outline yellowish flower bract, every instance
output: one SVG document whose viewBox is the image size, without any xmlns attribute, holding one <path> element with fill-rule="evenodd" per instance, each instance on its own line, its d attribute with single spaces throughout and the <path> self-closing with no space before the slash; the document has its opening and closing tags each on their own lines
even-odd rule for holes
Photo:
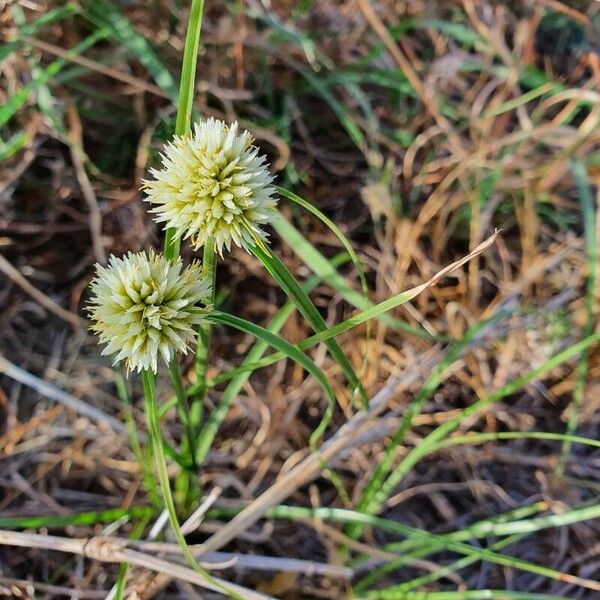
<svg viewBox="0 0 600 600">
<path fill-rule="evenodd" d="M 159 353 L 167 364 L 176 352 L 187 353 L 189 346 L 195 342 L 196 334 L 194 327 L 201 322 L 206 309 L 202 307 L 210 292 L 210 285 L 202 274 L 201 263 L 194 262 L 184 270 L 181 259 L 171 262 L 151 251 L 135 253 L 130 252 L 121 258 L 111 256 L 107 267 L 97 265 L 96 277 L 91 284 L 92 298 L 88 307 L 90 317 L 94 323 L 91 328 L 107 346 L 103 350 L 102 355 L 115 355 L 114 362 L 125 361 L 128 370 L 150 369 L 156 373 Z"/>
<path fill-rule="evenodd" d="M 178 236 L 190 240 L 195 250 L 199 248 L 210 238 L 214 239 L 215 247 L 222 256 L 223 246 L 230 251 L 232 242 L 245 249 L 267 238 L 261 227 L 271 221 L 275 213 L 276 202 L 271 177 L 268 171 L 265 158 L 253 144 L 253 139 L 249 131 L 238 132 L 238 123 L 228 125 L 222 121 L 211 118 L 195 124 L 193 134 L 175 137 L 165 148 L 162 158 L 162 168 L 149 170 L 154 179 L 143 181 L 148 201 L 155 206 L 151 210 L 157 222 L 164 223 L 166 228 L 174 228 Z"/>
</svg>

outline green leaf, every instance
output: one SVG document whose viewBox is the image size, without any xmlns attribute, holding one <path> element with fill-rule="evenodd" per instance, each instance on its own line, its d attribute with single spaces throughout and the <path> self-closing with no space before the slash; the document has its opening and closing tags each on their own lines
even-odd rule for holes
<svg viewBox="0 0 600 600">
<path fill-rule="evenodd" d="M 265 247 L 254 245 L 249 250 L 257 257 L 287 295 L 294 303 L 301 314 L 316 332 L 324 332 L 327 328 L 326 323 L 306 293 L 287 268 L 272 252 Z M 369 402 L 365 391 L 351 364 L 336 341 L 330 336 L 324 341 L 332 357 L 342 370 L 353 387 L 353 393 L 358 393 L 364 406 Z"/>
<path fill-rule="evenodd" d="M 570 600 L 566 597 L 540 593 L 518 592 L 488 589 L 456 592 L 449 591 L 441 592 L 399 592 L 393 587 L 375 592 L 368 593 L 366 597 L 369 600 Z"/>
<path fill-rule="evenodd" d="M 514 393 L 525 385 L 558 366 L 578 355 L 587 348 L 600 341 L 600 333 L 595 333 L 548 359 L 541 365 L 464 409 L 455 417 L 440 425 L 420 441 L 419 445 L 412 449 L 394 469 L 380 489 L 367 509 L 370 514 L 376 513 L 383 505 L 392 492 L 417 463 L 425 456 L 432 452 L 434 448 L 454 430 L 460 426 L 466 419 L 474 415 L 496 402 Z"/>
<path fill-rule="evenodd" d="M 338 239 L 345 249 L 350 257 L 351 261 L 357 272 L 361 285 L 362 290 L 366 297 L 368 293 L 368 287 L 363 268 L 357 255 L 349 241 L 336 224 L 319 210 L 314 206 L 296 194 L 282 187 L 275 186 L 276 191 L 283 196 L 299 205 L 314 215 L 330 229 Z"/>
<path fill-rule="evenodd" d="M 382 314 L 403 304 L 415 297 L 430 286 L 437 284 L 439 280 L 481 253 L 487 248 L 494 243 L 497 232 L 466 256 L 459 260 L 447 266 L 425 283 L 392 297 L 361 312 L 338 324 L 323 330 L 297 344 L 299 349 L 304 350 L 318 343 L 325 341 L 372 319 L 380 317 Z M 282 358 L 281 354 L 275 353 L 255 363 L 234 369 L 214 379 L 209 385 L 215 385 L 249 369 L 254 369 L 272 364 Z"/>
<path fill-rule="evenodd" d="M 593 199 L 585 165 L 579 161 L 573 161 L 570 166 L 578 189 L 583 218 L 587 264 L 587 275 L 585 300 L 586 320 L 583 330 L 584 337 L 593 334 L 595 326 L 595 305 L 597 272 L 598 264 L 596 230 L 596 207 Z M 588 351 L 584 350 L 580 355 L 576 374 L 576 378 L 567 426 L 567 434 L 573 434 L 578 424 L 580 408 L 583 400 L 588 370 Z M 556 471 L 560 476 L 564 471 L 570 450 L 570 442 L 565 440 L 561 451 L 561 455 Z"/>
<path fill-rule="evenodd" d="M 79 9 L 74 3 L 67 3 L 67 4 L 48 11 L 29 23 L 24 24 L 19 29 L 20 36 L 33 36 L 40 29 L 44 26 L 50 24 L 63 20 L 77 13 Z M 0 62 L 10 55 L 14 51 L 18 49 L 24 42 L 20 39 L 15 39 L 0 46 Z M 18 9 L 22 9 L 18 5 L 14 5 L 13 10 Z"/>
<path fill-rule="evenodd" d="M 128 509 L 118 508 L 87 512 L 69 515 L 53 515 L 22 517 L 10 517 L 0 518 L 0 528 L 9 529 L 20 528 L 24 529 L 51 528 L 56 528 L 68 526 L 89 526 L 100 523 L 111 523 L 124 517 L 144 519 L 156 514 L 156 509 L 152 507 L 133 507 Z"/>
<path fill-rule="evenodd" d="M 333 413 L 336 402 L 334 392 L 322 370 L 305 354 L 295 346 L 268 330 L 262 327 L 235 316 L 217 311 L 214 311 L 206 315 L 206 319 L 212 322 L 227 325 L 262 340 L 281 352 L 306 369 L 320 385 L 324 391 L 328 400 L 328 405 L 325 413 L 319 425 L 310 437 L 310 443 L 313 450 L 318 441 L 325 431 Z"/>
<path fill-rule="evenodd" d="M 212 445 L 217 432 L 227 413 L 232 402 L 239 393 L 253 371 L 253 365 L 261 358 L 270 344 L 258 338 L 252 347 L 247 353 L 242 365 L 242 371 L 237 371 L 221 395 L 219 401 L 208 417 L 207 421 L 201 431 L 197 445 L 197 463 L 202 464 Z M 289 300 L 273 317 L 268 325 L 268 329 L 272 334 L 277 334 L 294 311 L 296 306 Z M 313 289 L 320 281 L 320 277 L 312 275 L 305 283 L 303 287 L 307 292 Z M 331 262 L 337 265 L 347 261 L 348 257 L 344 254 L 333 258 Z M 194 394 L 195 390 L 190 390 L 190 395 Z M 250 368 L 243 370 L 249 364 Z"/>
<path fill-rule="evenodd" d="M 359 292 L 351 288 L 345 280 L 321 253 L 309 242 L 302 235 L 292 224 L 280 215 L 271 223 L 277 232 L 310 269 L 330 285 L 348 302 L 357 308 L 363 311 L 373 307 L 372 303 Z M 440 341 L 446 339 L 434 336 L 424 330 L 413 327 L 401 320 L 385 314 L 385 310 L 377 316 L 381 321 L 393 329 L 431 340 Z"/>
<path fill-rule="evenodd" d="M 492 318 L 476 324 L 467 330 L 463 338 L 454 342 L 448 349 L 443 359 L 438 363 L 410 404 L 396 430 L 389 440 L 382 458 L 377 465 L 361 496 L 360 500 L 356 506 L 356 510 L 360 512 L 364 511 L 368 512 L 385 479 L 393 467 L 398 448 L 404 442 L 406 434 L 410 428 L 413 419 L 420 413 L 425 402 L 432 396 L 442 380 L 442 375 L 459 357 L 462 353 L 481 332 L 509 314 L 500 312 Z M 356 540 L 361 534 L 361 527 L 353 526 L 348 529 L 348 535 Z"/>
<path fill-rule="evenodd" d="M 7 160 L 28 144 L 30 140 L 29 136 L 23 131 L 19 131 L 11 136 L 6 142 L 0 141 L 0 162 Z"/>
</svg>

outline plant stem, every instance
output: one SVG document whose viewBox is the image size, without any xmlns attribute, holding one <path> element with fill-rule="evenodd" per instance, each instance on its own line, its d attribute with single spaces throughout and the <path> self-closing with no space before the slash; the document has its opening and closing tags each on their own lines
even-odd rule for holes
<svg viewBox="0 0 600 600">
<path fill-rule="evenodd" d="M 191 411 L 182 376 L 179 366 L 174 358 L 169 363 L 168 368 L 172 385 L 177 401 L 178 412 L 179 418 L 185 430 L 185 443 L 187 443 L 187 449 L 184 444 L 181 449 L 181 453 L 184 458 L 189 457 L 189 465 L 194 471 L 196 470 L 195 451 L 195 441 L 196 435 L 190 417 Z"/>
<path fill-rule="evenodd" d="M 206 321 L 200 325 L 198 333 L 196 360 L 195 366 L 197 391 L 193 396 L 191 411 L 192 424 L 195 432 L 199 435 L 202 418 L 203 404 L 207 388 L 206 383 L 209 356 L 212 334 L 212 323 Z M 208 281 L 211 287 L 210 298 L 206 304 L 213 307 L 215 300 L 216 268 L 216 255 L 213 240 L 209 238 L 204 246 L 203 257 L 203 275 Z M 199 457 L 195 456 L 196 460 L 200 462 Z"/>
<path fill-rule="evenodd" d="M 185 43 L 181 75 L 175 131 L 176 136 L 186 135 L 191 130 L 191 120 L 195 87 L 195 78 L 204 4 L 204 0 L 192 0 Z M 180 240 L 176 235 L 174 228 L 167 228 L 164 243 L 164 254 L 167 259 L 172 260 L 180 254 Z"/>
<path fill-rule="evenodd" d="M 188 134 L 191 129 L 191 125 L 195 87 L 195 78 L 200 40 L 204 0 L 192 0 L 190 10 L 182 64 L 175 130 L 175 134 L 179 136 Z M 195 458 L 195 438 L 197 430 L 193 424 L 197 422 L 193 417 L 186 398 L 180 366 L 174 359 L 169 365 L 169 370 L 173 386 L 178 399 L 178 409 L 179 417 L 186 431 L 187 447 L 182 443 L 182 454 L 190 453 L 192 467 L 196 467 Z M 174 228 L 166 228 L 163 255 L 169 260 L 175 260 L 180 254 L 180 248 L 181 242 Z M 185 490 L 189 490 L 189 485 L 192 481 L 190 474 L 184 472 L 182 477 L 179 481 Z M 187 491 L 182 491 L 183 497 L 187 497 Z"/>
<path fill-rule="evenodd" d="M 151 443 L 154 451 L 155 461 L 164 504 L 167 511 L 173 532 L 185 559 L 191 567 L 210 582 L 215 583 L 212 577 L 198 565 L 191 551 L 188 546 L 180 527 L 176 512 L 174 501 L 171 493 L 170 484 L 162 441 L 162 435 L 160 430 L 156 399 L 154 374 L 148 370 L 143 370 L 142 377 L 145 405 L 145 410 Z"/>
</svg>

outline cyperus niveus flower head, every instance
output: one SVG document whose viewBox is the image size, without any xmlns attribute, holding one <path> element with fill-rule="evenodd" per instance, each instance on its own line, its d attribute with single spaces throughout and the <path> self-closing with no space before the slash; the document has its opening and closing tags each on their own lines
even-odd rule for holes
<svg viewBox="0 0 600 600">
<path fill-rule="evenodd" d="M 272 179 L 265 163 L 265 158 L 253 144 L 253 137 L 246 131 L 238 132 L 238 123 L 228 125 L 222 121 L 211 118 L 195 125 L 193 133 L 186 136 L 179 136 L 166 146 L 162 158 L 162 168 L 149 171 L 154 179 L 144 181 L 144 188 L 147 194 L 146 200 L 155 205 L 150 211 L 156 215 L 155 220 L 165 224 L 165 228 L 174 228 L 183 239 L 190 239 L 194 248 L 198 249 L 212 238 L 216 249 L 222 254 L 223 246 L 230 250 L 232 242 L 245 249 L 265 239 L 266 235 L 261 226 L 270 222 L 275 212 L 276 201 L 273 197 Z"/>
<path fill-rule="evenodd" d="M 201 321 L 206 309 L 202 306 L 209 294 L 210 286 L 201 273 L 201 266 L 197 261 L 184 269 L 180 260 L 172 262 L 152 252 L 129 253 L 121 258 L 112 256 L 107 267 L 98 265 L 96 277 L 91 284 L 92 298 L 87 310 L 93 322 L 91 329 L 99 335 L 100 342 L 107 344 L 102 353 L 106 355 L 115 355 L 114 362 L 125 361 L 128 370 L 150 369 L 156 373 L 159 354 L 168 363 L 177 351 L 186 353 L 196 336 L 194 329 Z"/>
</svg>

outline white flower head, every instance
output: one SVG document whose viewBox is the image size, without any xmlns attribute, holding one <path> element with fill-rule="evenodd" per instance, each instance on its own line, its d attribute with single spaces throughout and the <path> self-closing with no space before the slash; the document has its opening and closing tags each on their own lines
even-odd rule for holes
<svg viewBox="0 0 600 600">
<path fill-rule="evenodd" d="M 232 242 L 245 249 L 267 238 L 261 227 L 271 221 L 275 213 L 276 201 L 273 197 L 274 190 L 265 157 L 260 154 L 250 133 L 246 131 L 239 133 L 237 123 L 229 125 L 212 117 L 195 125 L 193 134 L 175 137 L 166 147 L 162 159 L 162 168 L 149 170 L 154 179 L 143 181 L 148 201 L 155 205 L 151 210 L 157 222 L 164 223 L 166 228 L 174 228 L 178 236 L 191 240 L 194 249 L 198 249 L 212 237 L 216 248 L 222 256 L 223 246 L 230 250 Z"/>
<path fill-rule="evenodd" d="M 102 355 L 115 355 L 114 363 L 125 360 L 128 370 L 150 369 L 156 373 L 159 353 L 167 364 L 177 351 L 186 353 L 196 336 L 194 329 L 201 321 L 206 310 L 201 305 L 209 295 L 210 285 L 202 274 L 200 263 L 194 262 L 184 270 L 180 259 L 172 262 L 151 251 L 136 253 L 131 252 L 120 258 L 112 256 L 107 267 L 97 265 L 96 277 L 91 284 L 92 297 L 88 309 L 90 317 L 95 323 L 90 328 L 99 335 L 100 342 L 108 344 L 103 350 Z"/>
</svg>

